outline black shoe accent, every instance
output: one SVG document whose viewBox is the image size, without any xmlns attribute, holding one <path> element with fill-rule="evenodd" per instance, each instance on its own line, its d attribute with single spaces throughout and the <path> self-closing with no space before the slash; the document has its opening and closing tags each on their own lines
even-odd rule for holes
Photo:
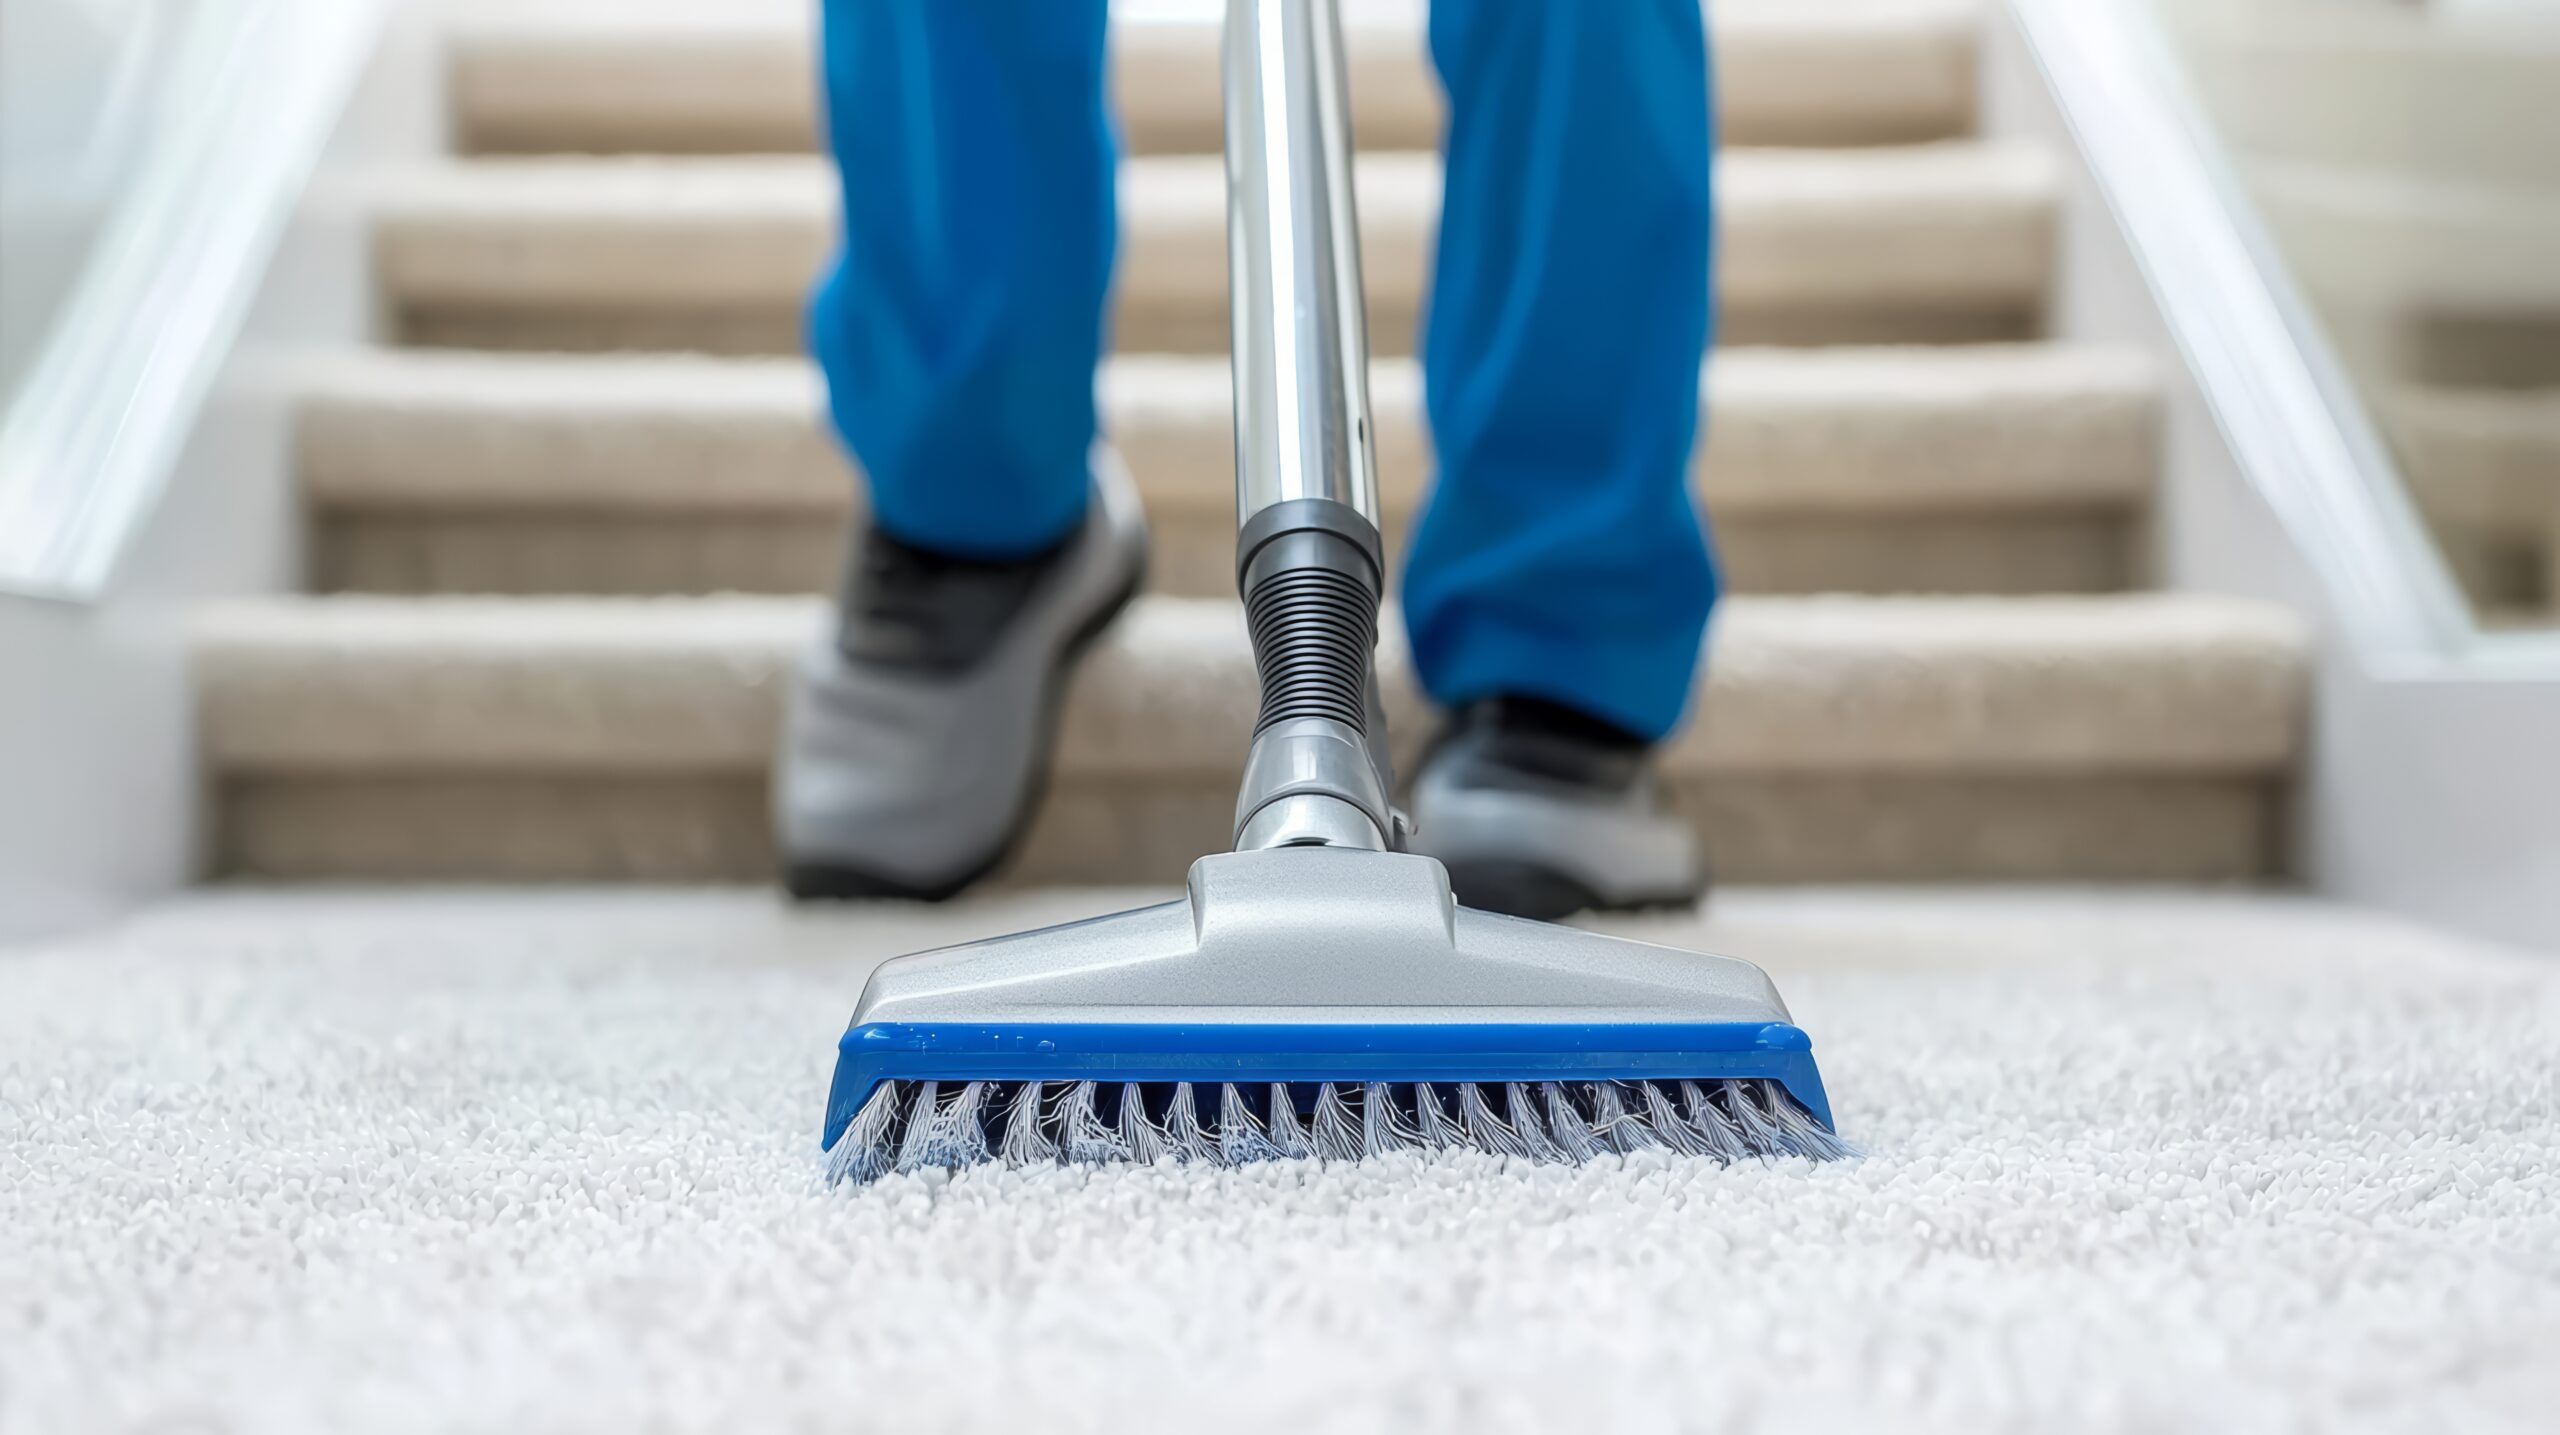
<svg viewBox="0 0 2560 1435">
<path fill-rule="evenodd" d="M 1554 922 L 1602 904 L 1597 894 L 1570 876 L 1533 863 L 1514 861 L 1480 861 L 1448 864 L 1452 893 L 1461 905 L 1514 917 Z"/>
<path fill-rule="evenodd" d="M 1055 568 L 1071 559 L 1085 529 L 1081 523 L 1050 549 L 1023 559 L 994 561 L 957 557 L 909 545 L 868 524 L 861 528 L 846 567 L 837 644 L 848 660 L 890 669 L 935 673 L 964 673 L 991 652 Z"/>
<path fill-rule="evenodd" d="M 1566 704 L 1532 696 L 1498 696 L 1477 705 L 1495 727 L 1515 734 L 1548 736 L 1603 750 L 1639 752 L 1652 746 L 1646 738 L 1615 723 Z"/>
<path fill-rule="evenodd" d="M 1695 892 L 1633 900 L 1608 900 L 1569 875 L 1526 861 L 1465 861 L 1447 864 L 1453 895 L 1461 905 L 1509 916 L 1554 922 L 1585 912 L 1631 913 L 1685 911 L 1706 895 L 1709 884 L 1703 873 Z"/>
<path fill-rule="evenodd" d="M 1553 791 L 1560 789 L 1617 795 L 1644 777 L 1651 744 L 1603 720 L 1542 700 L 1498 696 L 1475 703 L 1455 714 L 1429 745 L 1419 766 L 1457 763 L 1460 785 L 1508 790 Z"/>
<path fill-rule="evenodd" d="M 792 863 L 785 866 L 782 879 L 786 894 L 796 902 L 880 900 L 945 901 L 985 875 L 975 871 L 951 882 L 932 887 L 915 887 L 897 879 L 845 866 L 821 863 Z"/>
</svg>

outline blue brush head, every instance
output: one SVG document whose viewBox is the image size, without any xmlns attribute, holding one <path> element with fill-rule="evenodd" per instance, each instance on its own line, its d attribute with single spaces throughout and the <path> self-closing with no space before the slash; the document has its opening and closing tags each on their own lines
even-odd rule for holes
<svg viewBox="0 0 2560 1435">
<path fill-rule="evenodd" d="M 1415 1144 L 1570 1158 L 1653 1145 L 1708 1156 L 1844 1155 L 1808 1039 L 1754 965 L 1457 907 L 1438 862 L 1404 854 L 1311 847 L 1218 855 L 1195 863 L 1186 898 L 1136 911 L 894 960 L 876 971 L 841 1044 L 823 1130 L 839 1175 L 1016 1156 L 1362 1155 Z"/>
<path fill-rule="evenodd" d="M 1578 1081 L 1762 1080 L 1774 1084 L 1826 1130 L 1834 1124 L 1807 1033 L 1789 1023 L 1431 1025 L 1068 1023 L 949 1026 L 877 1021 L 855 1025 L 841 1040 L 821 1144 L 831 1149 L 880 1082 L 1073 1082 L 1210 1085 L 1437 1084 Z"/>
</svg>

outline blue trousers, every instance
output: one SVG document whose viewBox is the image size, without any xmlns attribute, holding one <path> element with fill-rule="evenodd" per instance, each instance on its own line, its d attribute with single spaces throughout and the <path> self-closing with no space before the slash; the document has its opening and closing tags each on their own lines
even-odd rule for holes
<svg viewBox="0 0 2560 1435">
<path fill-rule="evenodd" d="M 1711 84 L 1700 0 L 1436 0 L 1428 45 L 1450 101 L 1441 231 L 1420 350 L 1439 471 L 1403 568 L 1403 608 L 1422 685 L 1444 706 L 1505 694 L 1558 701 L 1652 738 L 1674 729 L 1690 692 L 1718 576 L 1687 478 L 1711 313 Z M 928 549 L 988 558 L 1034 553 L 1059 540 L 1081 517 L 1115 242 L 1116 139 L 1106 104 L 1103 0 L 826 0 L 822 28 L 827 133 L 842 176 L 844 235 L 811 306 L 811 335 L 838 429 L 870 478 L 874 518 L 893 536 Z"/>
</svg>

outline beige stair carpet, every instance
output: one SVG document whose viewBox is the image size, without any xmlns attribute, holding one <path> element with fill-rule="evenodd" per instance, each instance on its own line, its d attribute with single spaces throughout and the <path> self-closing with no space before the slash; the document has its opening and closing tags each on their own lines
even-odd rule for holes
<svg viewBox="0 0 2560 1435">
<path fill-rule="evenodd" d="M 2547 624 L 2560 616 L 2560 386 L 2514 389 L 2411 386 L 2385 396 L 2378 410 L 2394 442 L 2403 478 L 2455 573 L 2486 618 L 2506 607 L 2528 621 Z"/>
<path fill-rule="evenodd" d="M 763 893 L 215 895 L 185 901 L 111 935 L 0 958 L 0 1431 L 150 1431 L 1286 1431 L 2548 1431 L 2560 1379 L 2560 967 L 2305 901 L 2233 897 L 1726 893 L 1709 912 L 1627 930 L 1762 959 L 1815 1037 L 1843 1124 L 1872 1153 L 1856 1164 L 1717 1166 L 1649 1156 L 1566 1170 L 1471 1157 L 1246 1168 L 999 1171 L 824 1190 L 814 1136 L 837 1034 L 868 968 L 884 953 L 1099 910 L 1110 896 L 1024 896 L 947 908 L 787 913 Z"/>
<path fill-rule="evenodd" d="M 2189 594 L 2072 599 L 1733 599 L 1722 608 L 1697 721 L 1666 752 L 1666 770 L 1723 876 L 1743 881 L 2082 878 L 2223 880 L 2264 876 L 2277 858 L 2278 795 L 2301 738 L 2306 647 L 2298 625 L 2278 610 Z M 822 619 L 818 602 L 799 599 L 592 600 L 350 598 L 243 601 L 204 612 L 195 643 L 201 740 L 222 785 L 218 848 L 224 871 L 271 877 L 552 880 L 753 878 L 770 872 L 764 777 L 792 655 Z M 1052 793 L 1011 876 L 1029 882 L 1174 881 L 1200 852 L 1225 846 L 1257 689 L 1234 601 L 1149 598 L 1116 626 L 1069 688 Z M 1380 660 L 1392 726 L 1408 763 L 1430 728 L 1390 614 Z"/>
<path fill-rule="evenodd" d="M 472 0 L 456 8 L 448 98 L 465 151 L 734 152 L 810 150 L 819 132 L 812 54 L 814 7 L 789 0 L 725 0 L 717 6 L 678 0 Z M 1721 131 L 1729 144 L 1855 144 L 1938 138 L 1963 131 L 1975 111 L 1975 43 L 1982 12 L 1977 0 L 1718 0 L 1706 8 L 1713 35 Z M 1157 0 L 1114 7 L 1110 50 L 1113 107 L 1123 145 L 1136 152 L 1212 152 L 1221 148 L 1218 0 Z M 1443 111 L 1423 38 L 1421 4 L 1344 5 L 1345 58 L 1358 141 L 1367 148 L 1428 148 L 1438 141 Z"/>
<path fill-rule="evenodd" d="M 822 384 L 801 359 L 381 350 L 326 356 L 300 376 L 296 460 L 315 521 L 309 549 L 315 584 L 328 590 L 587 594 L 823 591 L 834 586 L 859 482 L 821 418 Z M 2156 377 L 2147 355 L 2100 346 L 2026 345 L 1720 350 L 1706 368 L 1695 490 L 1712 515 L 1725 582 L 1731 592 L 2097 592 L 2124 588 L 2132 578 L 2135 524 L 2158 474 Z M 1163 594 L 1234 595 L 1231 384 L 1222 355 L 1117 357 L 1100 376 L 1105 426 L 1141 487 L 1156 540 L 1150 586 Z M 1384 533 L 1398 555 L 1432 467 L 1416 364 L 1385 358 L 1369 370 Z"/>
<path fill-rule="evenodd" d="M 552 157 L 444 162 L 368 180 L 376 221 L 373 258 L 387 299 L 412 342 L 476 348 L 801 350 L 806 291 L 833 243 L 836 177 L 816 157 Z M 2050 154 L 2031 146 L 1949 143 L 1873 150 L 1724 150 L 1717 162 L 1719 335 L 1728 342 L 2011 338 L 2033 329 L 2051 267 L 2059 172 Z M 1225 352 L 1227 311 L 1224 161 L 1213 153 L 1133 158 L 1123 167 L 1113 339 L 1126 351 Z M 1373 353 L 1410 351 L 1441 192 L 1437 155 L 1418 151 L 1362 153 L 1354 172 Z"/>
</svg>

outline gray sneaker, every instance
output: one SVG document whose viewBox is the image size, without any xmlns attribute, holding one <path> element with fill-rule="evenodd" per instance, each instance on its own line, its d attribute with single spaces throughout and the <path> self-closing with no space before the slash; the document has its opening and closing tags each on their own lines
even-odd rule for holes
<svg viewBox="0 0 2560 1435">
<path fill-rule="evenodd" d="M 774 779 L 773 808 L 786 888 L 797 899 L 902 898 L 942 901 L 986 875 L 1011 853 L 1030 824 L 1047 776 L 1064 685 L 1073 664 L 1135 595 L 1143 579 L 1148 545 L 1138 495 L 1116 453 L 1096 446 L 1092 498 L 1080 528 L 1048 553 L 1019 563 L 984 563 L 924 552 L 871 530 L 857 540 L 837 629 L 810 646 L 800 663 Z"/>
<path fill-rule="evenodd" d="M 1706 888 L 1696 836 L 1687 823 L 1663 810 L 1647 743 L 1568 709 L 1531 699 L 1496 698 L 1458 712 L 1423 757 L 1409 795 L 1415 824 L 1411 847 L 1443 861 L 1461 904 L 1516 916 L 1552 921 L 1585 910 L 1628 910 L 1693 904 Z"/>
</svg>

